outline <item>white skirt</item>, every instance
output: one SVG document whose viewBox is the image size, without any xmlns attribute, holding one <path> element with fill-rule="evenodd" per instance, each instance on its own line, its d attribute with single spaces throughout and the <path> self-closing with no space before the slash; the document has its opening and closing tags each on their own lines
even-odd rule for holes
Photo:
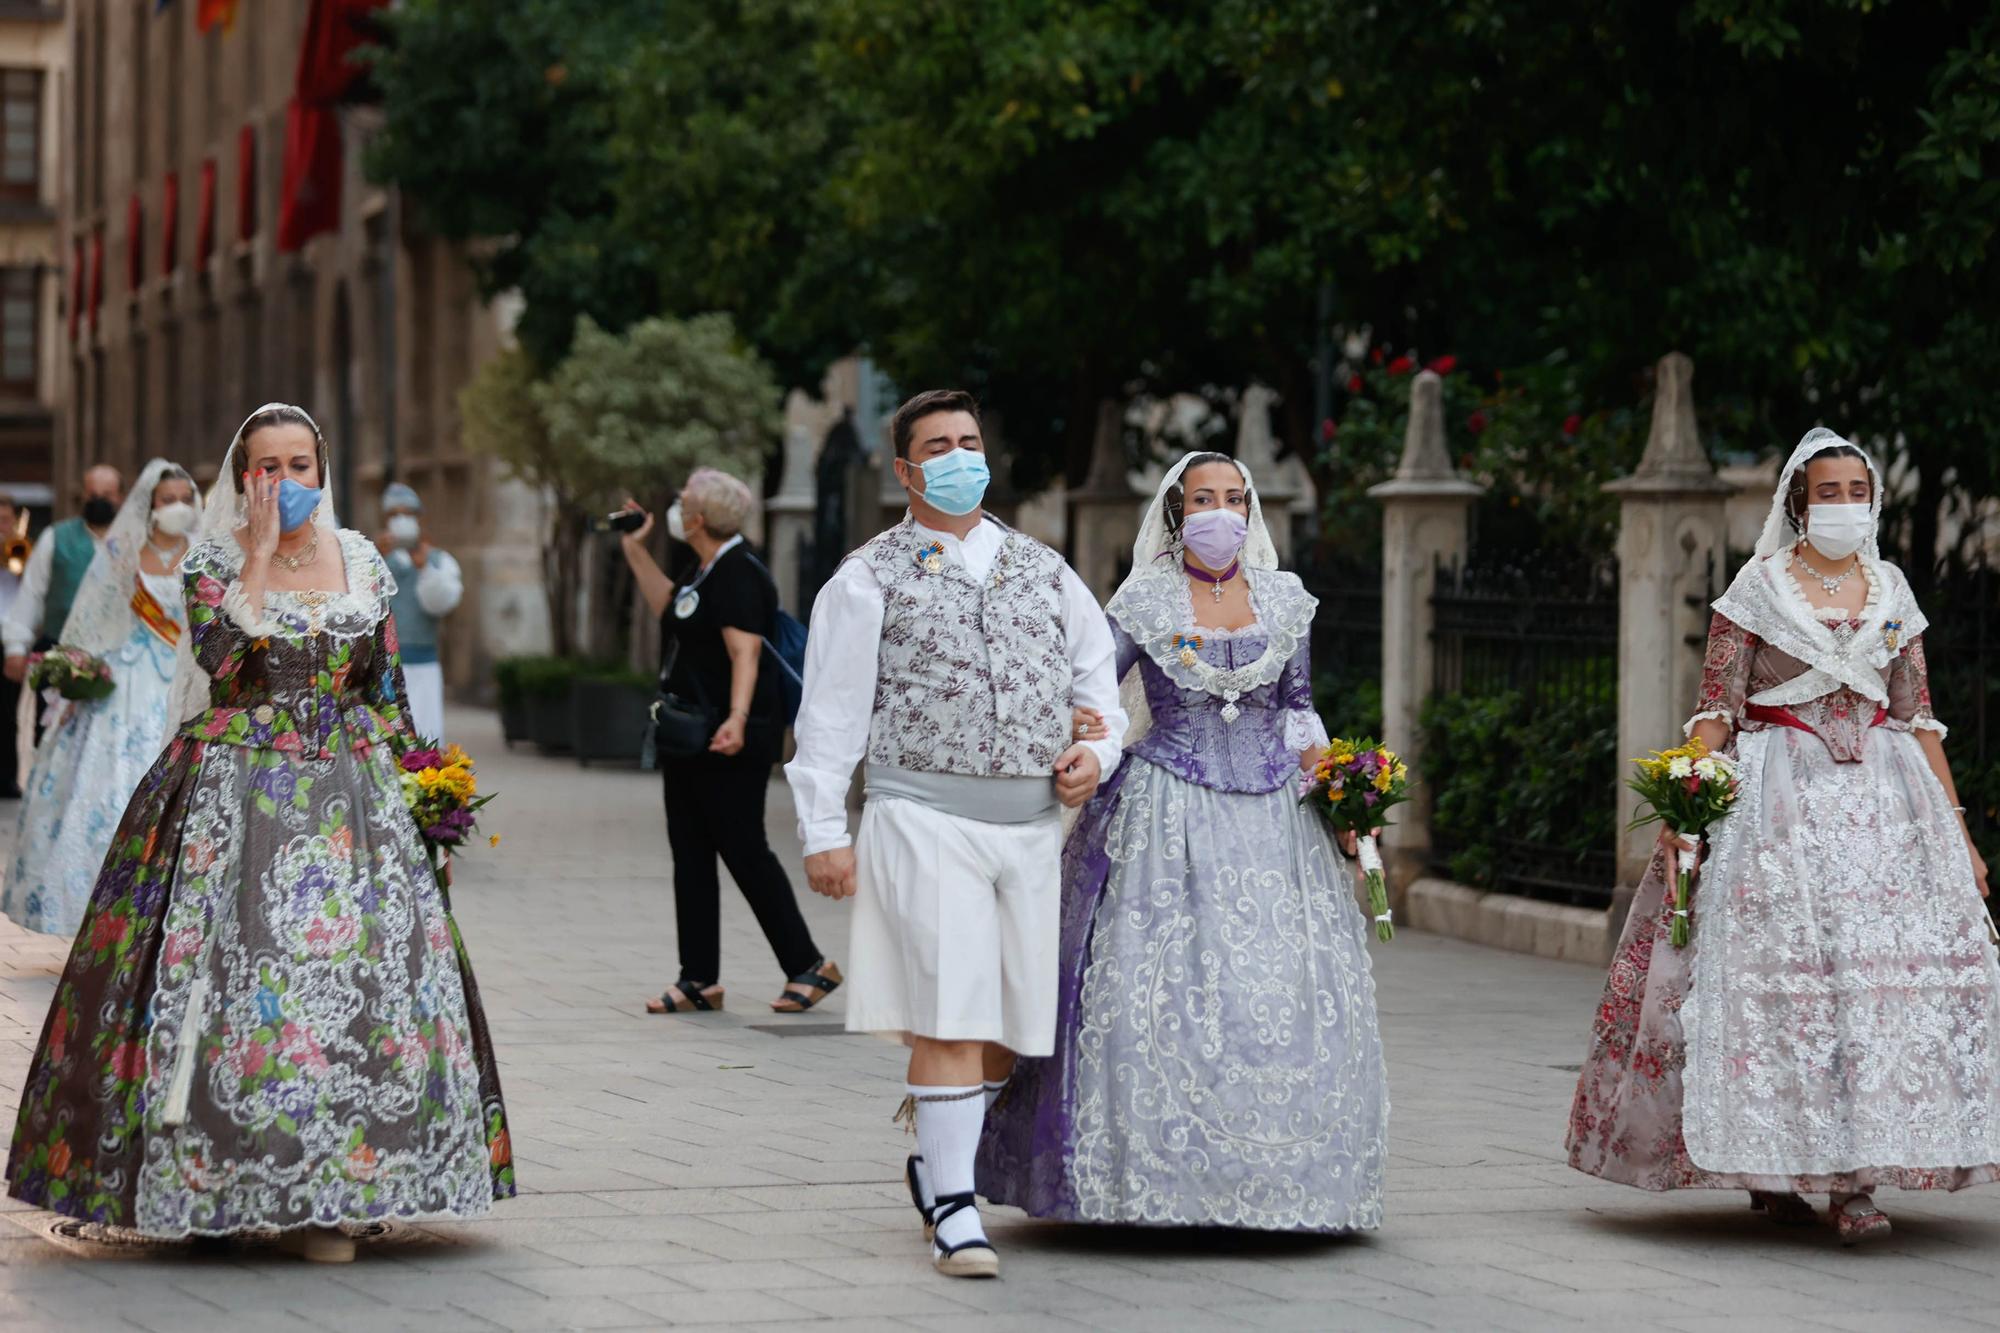
<svg viewBox="0 0 2000 1333">
<path fill-rule="evenodd" d="M 444 724 L 444 685 L 441 664 L 436 663 L 404 664 L 405 680 L 410 702 L 411 720 L 416 733 L 427 740 L 442 740 Z"/>
<path fill-rule="evenodd" d="M 1057 991 L 1058 912 L 1060 899 L 1060 822 L 1053 818 L 1027 824 L 992 824 L 949 815 L 908 800 L 876 797 L 864 807 L 857 843 L 857 892 L 850 950 L 847 1025 L 849 1031 L 997 1042 L 1024 1056 L 1044 1056 L 1053 1052 Z"/>
<path fill-rule="evenodd" d="M 1690 1160 L 1711 1172 L 1774 1176 L 1829 1175 L 1885 1168 L 1954 1169 L 2000 1163 L 2000 971 L 1960 824 L 1915 735 L 1881 726 L 1869 731 L 1860 762 L 1837 763 L 1818 736 L 1788 728 L 1743 733 L 1737 741 L 1741 784 L 1735 810 L 1710 832 L 1711 852 L 1693 896 L 1692 988 L 1680 1015 L 1687 1041 L 1683 1127 Z"/>
</svg>

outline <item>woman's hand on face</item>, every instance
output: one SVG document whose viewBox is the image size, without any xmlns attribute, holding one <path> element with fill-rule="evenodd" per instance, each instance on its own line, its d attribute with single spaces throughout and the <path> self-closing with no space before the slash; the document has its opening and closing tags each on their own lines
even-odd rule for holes
<svg viewBox="0 0 2000 1333">
<path fill-rule="evenodd" d="M 636 512 L 645 514 L 644 520 L 640 527 L 622 535 L 624 541 L 642 546 L 654 528 L 655 519 L 651 512 L 645 510 L 633 497 L 627 496 L 623 508 L 628 512 Z"/>
<path fill-rule="evenodd" d="M 1073 710 L 1071 735 L 1074 741 L 1099 741 L 1109 738 L 1109 730 L 1100 711 L 1084 706 L 1076 706 Z"/>
<path fill-rule="evenodd" d="M 745 719 L 742 714 L 732 713 L 715 732 L 709 747 L 710 752 L 731 756 L 741 752 L 745 743 Z"/>
<path fill-rule="evenodd" d="M 246 513 L 246 546 L 251 553 L 268 558 L 276 551 L 280 534 L 280 524 L 277 497 L 279 479 L 260 470 L 247 475 L 245 491 Z"/>
</svg>

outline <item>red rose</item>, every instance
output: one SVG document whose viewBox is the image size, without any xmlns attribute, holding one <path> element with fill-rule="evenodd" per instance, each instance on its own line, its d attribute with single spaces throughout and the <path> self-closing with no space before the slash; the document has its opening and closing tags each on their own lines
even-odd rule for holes
<svg viewBox="0 0 2000 1333">
<path fill-rule="evenodd" d="M 1379 346 L 1371 350 L 1371 361 L 1378 366 L 1383 363 L 1385 356 L 1384 349 Z"/>
<path fill-rule="evenodd" d="M 1323 441 L 1330 443 L 1336 436 L 1338 427 L 1336 422 L 1331 418 L 1327 418 L 1322 422 L 1321 433 Z"/>
<path fill-rule="evenodd" d="M 1409 356 L 1403 355 L 1390 362 L 1387 368 L 1389 375 L 1402 375 L 1410 373 L 1413 368 L 1413 361 Z"/>
<path fill-rule="evenodd" d="M 1488 426 L 1488 420 L 1483 411 L 1476 410 L 1467 418 L 1466 425 L 1468 430 L 1475 435 L 1481 433 Z"/>
<path fill-rule="evenodd" d="M 1362 376 L 1356 372 L 1348 382 L 1348 391 L 1352 394 L 1360 394 L 1364 387 L 1364 381 Z"/>
<path fill-rule="evenodd" d="M 1426 368 L 1442 376 L 1448 375 L 1456 367 L 1457 361 L 1455 355 L 1443 355 L 1428 363 Z"/>
<path fill-rule="evenodd" d="M 1580 414 L 1572 413 L 1564 421 L 1562 425 L 1562 433 L 1567 437 L 1573 437 L 1580 431 L 1582 420 Z"/>
</svg>

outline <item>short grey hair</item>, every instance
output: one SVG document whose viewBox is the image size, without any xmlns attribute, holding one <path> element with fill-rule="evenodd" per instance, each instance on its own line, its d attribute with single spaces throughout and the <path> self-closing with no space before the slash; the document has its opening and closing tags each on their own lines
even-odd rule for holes
<svg viewBox="0 0 2000 1333">
<path fill-rule="evenodd" d="M 682 503 L 700 515 L 708 531 L 717 538 L 726 540 L 739 534 L 753 512 L 756 498 L 746 483 L 730 474 L 711 468 L 700 468 L 690 475 L 681 492 Z"/>
</svg>

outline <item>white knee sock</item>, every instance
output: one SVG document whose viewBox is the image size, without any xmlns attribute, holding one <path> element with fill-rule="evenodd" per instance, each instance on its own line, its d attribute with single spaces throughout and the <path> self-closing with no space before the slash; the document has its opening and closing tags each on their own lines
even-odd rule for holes
<svg viewBox="0 0 2000 1333">
<path fill-rule="evenodd" d="M 918 1141 L 935 1198 L 970 1192 L 974 1189 L 975 1157 L 985 1115 L 984 1088 L 978 1084 L 960 1087 L 911 1085 L 908 1090 L 916 1099 L 916 1124 Z M 962 1209 L 943 1222 L 935 1233 L 939 1246 L 948 1247 L 986 1239 L 976 1209 Z"/>
</svg>

